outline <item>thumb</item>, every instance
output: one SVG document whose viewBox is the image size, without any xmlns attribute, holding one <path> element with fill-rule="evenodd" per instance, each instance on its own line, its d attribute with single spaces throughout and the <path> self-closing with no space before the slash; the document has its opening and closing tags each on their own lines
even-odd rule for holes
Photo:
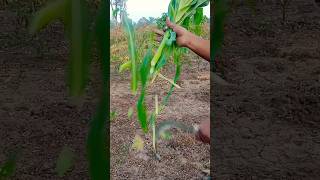
<svg viewBox="0 0 320 180">
<path fill-rule="evenodd" d="M 170 21 L 168 17 L 166 20 L 166 24 L 169 28 L 174 29 L 175 25 L 175 24 Z"/>
</svg>

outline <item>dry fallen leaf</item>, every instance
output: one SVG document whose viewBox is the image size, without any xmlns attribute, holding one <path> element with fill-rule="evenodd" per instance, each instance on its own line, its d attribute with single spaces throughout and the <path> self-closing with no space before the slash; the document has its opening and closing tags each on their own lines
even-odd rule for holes
<svg viewBox="0 0 320 180">
<path fill-rule="evenodd" d="M 202 172 L 206 174 L 206 175 L 210 175 L 210 169 L 203 169 Z"/>
<path fill-rule="evenodd" d="M 135 149 L 137 151 L 142 151 L 144 148 L 144 142 L 142 138 L 138 135 L 136 135 L 133 141 L 132 148 L 133 149 Z"/>
</svg>

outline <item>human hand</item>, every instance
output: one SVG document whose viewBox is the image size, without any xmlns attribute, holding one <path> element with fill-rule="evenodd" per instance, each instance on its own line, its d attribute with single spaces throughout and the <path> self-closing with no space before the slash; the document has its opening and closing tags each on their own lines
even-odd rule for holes
<svg viewBox="0 0 320 180">
<path fill-rule="evenodd" d="M 190 32 L 186 30 L 186 29 L 179 25 L 175 24 L 171 22 L 170 21 L 168 17 L 166 20 L 167 27 L 171 28 L 176 34 L 177 35 L 176 42 L 178 46 L 183 47 L 189 47 L 190 42 L 191 44 L 192 38 L 195 36 Z M 152 30 L 158 35 L 157 40 L 159 42 L 161 41 L 162 37 L 164 34 L 164 32 L 160 30 L 156 29 Z"/>
<path fill-rule="evenodd" d="M 164 31 L 163 31 L 155 28 L 151 30 L 155 33 L 156 33 L 157 36 L 156 39 L 157 42 L 161 42 L 162 39 L 164 34 Z"/>
<path fill-rule="evenodd" d="M 189 47 L 190 44 L 194 35 L 183 27 L 179 25 L 172 23 L 167 17 L 166 22 L 167 26 L 173 30 L 175 32 L 177 36 L 176 41 L 177 45 L 181 46 L 182 47 Z"/>
<path fill-rule="evenodd" d="M 196 139 L 205 143 L 210 144 L 210 120 L 206 120 L 208 121 L 204 121 L 200 123 L 199 129 L 196 135 Z"/>
</svg>

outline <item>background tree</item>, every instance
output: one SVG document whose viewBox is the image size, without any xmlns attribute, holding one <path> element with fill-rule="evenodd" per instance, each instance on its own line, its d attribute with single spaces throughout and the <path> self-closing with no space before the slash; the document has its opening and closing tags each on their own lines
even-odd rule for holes
<svg viewBox="0 0 320 180">
<path fill-rule="evenodd" d="M 156 22 L 156 18 L 152 17 L 149 17 L 148 20 L 149 20 L 149 24 L 155 24 Z"/>
<path fill-rule="evenodd" d="M 122 14 L 124 11 L 125 13 L 127 8 L 126 6 L 127 0 L 110 0 L 110 5 L 112 12 L 113 19 L 114 19 L 117 25 L 118 25 L 118 23 L 122 18 Z"/>
</svg>

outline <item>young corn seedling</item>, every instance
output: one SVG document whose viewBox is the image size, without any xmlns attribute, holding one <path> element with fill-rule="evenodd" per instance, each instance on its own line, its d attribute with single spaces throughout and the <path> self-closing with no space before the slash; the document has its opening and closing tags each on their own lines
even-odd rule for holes
<svg viewBox="0 0 320 180">
<path fill-rule="evenodd" d="M 123 16 L 122 23 L 127 35 L 128 42 L 128 46 L 130 57 L 129 61 L 120 66 L 120 71 L 130 69 L 131 73 L 131 91 L 136 96 L 139 84 L 141 84 L 140 92 L 136 108 L 137 110 L 137 116 L 142 129 L 146 134 L 148 131 L 148 127 L 151 126 L 152 130 L 153 148 L 156 155 L 156 144 L 157 138 L 156 121 L 157 116 L 162 112 L 168 101 L 175 87 L 180 88 L 176 81 L 180 78 L 182 64 L 180 60 L 182 54 L 186 52 L 185 49 L 179 47 L 175 44 L 176 38 L 176 34 L 172 29 L 168 29 L 164 34 L 163 39 L 153 55 L 152 48 L 149 48 L 142 61 L 138 60 L 137 52 L 134 29 L 131 21 L 124 12 Z M 199 26 L 202 22 L 203 16 L 203 8 L 209 4 L 209 0 L 171 0 L 168 7 L 167 15 L 171 22 L 184 27 L 190 31 L 199 31 L 199 28 L 190 28 Z M 148 115 L 145 99 L 147 92 L 148 85 L 154 81 L 157 76 L 169 82 L 171 86 L 167 95 L 163 98 L 161 103 L 159 103 L 158 96 L 155 97 L 156 104 L 155 110 Z M 173 80 L 167 78 L 159 72 L 168 64 L 168 60 L 173 57 L 174 64 L 176 67 L 176 72 Z M 166 124 L 170 126 L 170 122 Z"/>
</svg>

